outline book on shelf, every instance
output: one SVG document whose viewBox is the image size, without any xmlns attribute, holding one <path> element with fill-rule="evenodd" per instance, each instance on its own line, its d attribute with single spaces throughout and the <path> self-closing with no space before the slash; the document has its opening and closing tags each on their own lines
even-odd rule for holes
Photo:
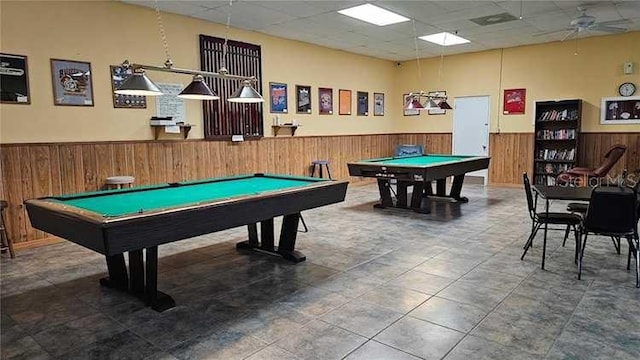
<svg viewBox="0 0 640 360">
<path fill-rule="evenodd" d="M 578 111 L 575 109 L 571 109 L 564 108 L 566 109 L 555 109 L 547 111 L 542 112 L 538 117 L 538 121 L 570 121 L 578 119 Z"/>
<path fill-rule="evenodd" d="M 576 130 L 574 129 L 547 130 L 538 130 L 536 133 L 536 139 L 541 140 L 571 140 L 575 139 L 576 134 Z"/>
<path fill-rule="evenodd" d="M 550 149 L 540 149 L 536 155 L 536 160 L 564 160 L 571 161 L 575 160 L 575 148 L 567 149 Z"/>
</svg>

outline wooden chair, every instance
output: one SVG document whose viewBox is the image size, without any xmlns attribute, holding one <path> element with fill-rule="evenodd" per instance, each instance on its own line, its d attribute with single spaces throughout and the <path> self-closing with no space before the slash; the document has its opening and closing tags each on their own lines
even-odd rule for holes
<svg viewBox="0 0 640 360">
<path fill-rule="evenodd" d="M 13 245 L 13 241 L 9 237 L 7 233 L 5 223 L 6 225 L 5 219 L 4 212 L 7 207 L 8 209 L 8 204 L 5 200 L 0 200 L 0 228 L 1 248 L 0 248 L 2 252 L 6 252 L 8 250 L 11 258 L 15 258 L 15 253 Z"/>
</svg>

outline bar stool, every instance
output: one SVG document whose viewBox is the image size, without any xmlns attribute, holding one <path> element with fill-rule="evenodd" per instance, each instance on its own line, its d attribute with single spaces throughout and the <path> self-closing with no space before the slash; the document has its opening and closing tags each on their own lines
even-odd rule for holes
<svg viewBox="0 0 640 360">
<path fill-rule="evenodd" d="M 4 212 L 5 208 L 8 208 L 8 204 L 5 200 L 0 200 L 0 231 L 1 245 L 0 250 L 3 252 L 9 251 L 11 258 L 15 258 L 15 254 L 13 245 L 13 241 L 9 237 L 6 230 Z"/>
<path fill-rule="evenodd" d="M 132 176 L 110 176 L 112 177 L 107 177 L 105 184 L 105 188 L 108 190 L 113 189 L 121 189 L 126 186 L 127 187 L 131 187 L 135 180 L 136 179 Z"/>
<path fill-rule="evenodd" d="M 315 175 L 316 167 L 319 167 L 319 177 L 322 178 L 323 176 L 323 164 L 326 168 L 326 169 L 329 179 L 332 179 L 330 172 L 329 165 L 329 161 L 327 160 L 313 160 L 311 164 L 312 164 L 310 175 L 312 177 L 316 176 Z"/>
</svg>

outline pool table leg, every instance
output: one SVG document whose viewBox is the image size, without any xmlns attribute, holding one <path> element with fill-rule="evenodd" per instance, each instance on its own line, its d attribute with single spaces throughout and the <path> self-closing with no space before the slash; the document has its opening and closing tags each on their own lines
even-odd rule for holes
<svg viewBox="0 0 640 360">
<path fill-rule="evenodd" d="M 248 225 L 249 240 L 236 243 L 236 249 L 250 249 L 274 255 L 281 256 L 286 259 L 295 262 L 301 262 L 306 260 L 306 256 L 295 250 L 295 246 L 300 218 L 300 213 L 285 215 L 283 219 L 278 247 L 274 247 L 274 218 L 261 221 L 260 239 L 259 240 L 256 223 Z"/>
<path fill-rule="evenodd" d="M 458 201 L 463 202 L 468 202 L 468 198 L 460 196 L 461 191 L 464 179 L 464 174 L 462 175 L 458 175 L 454 176 L 454 177 L 450 194 L 450 197 Z"/>
<path fill-rule="evenodd" d="M 106 256 L 107 267 L 109 276 L 104 278 L 100 278 L 100 284 L 106 287 L 113 288 L 121 290 L 128 291 L 129 287 L 129 279 L 127 274 L 127 270 L 123 254 L 115 254 L 117 255 Z"/>
<path fill-rule="evenodd" d="M 158 259 L 158 250 L 157 246 L 146 248 L 146 282 L 145 287 L 146 293 L 146 297 L 145 301 L 147 305 L 158 312 L 162 312 L 168 309 L 175 307 L 175 300 L 170 296 L 157 290 L 157 281 Z"/>
<path fill-rule="evenodd" d="M 376 208 L 381 208 L 392 207 L 394 206 L 391 194 L 390 187 L 390 181 L 387 179 L 377 179 L 378 186 L 381 199 L 381 203 L 373 205 Z"/>
<path fill-rule="evenodd" d="M 306 260 L 306 256 L 294 249 L 299 225 L 300 213 L 285 215 L 283 219 L 277 252 L 282 255 L 286 259 L 298 263 Z"/>
<path fill-rule="evenodd" d="M 431 205 L 429 197 L 423 197 L 424 191 L 425 191 L 425 182 L 420 181 L 416 181 L 413 185 L 413 190 L 411 202 L 411 208 L 416 212 L 427 214 L 431 212 Z M 429 188 L 431 187 L 431 182 L 426 183 Z"/>
</svg>

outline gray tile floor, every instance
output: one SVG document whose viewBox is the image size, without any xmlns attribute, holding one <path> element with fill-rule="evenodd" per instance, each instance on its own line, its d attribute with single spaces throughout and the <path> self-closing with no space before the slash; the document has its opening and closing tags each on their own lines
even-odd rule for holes
<svg viewBox="0 0 640 360">
<path fill-rule="evenodd" d="M 3 256 L 1 263 L 1 359 L 368 359 L 640 359 L 640 291 L 634 287 L 634 275 L 625 271 L 627 245 L 618 256 L 609 239 L 592 237 L 586 248 L 584 278 L 578 282 L 573 261 L 573 243 L 561 248 L 562 232 L 550 232 L 546 271 L 540 270 L 541 238 L 523 262 L 519 258 L 530 225 L 521 189 L 469 186 L 462 190 L 470 199 L 469 204 L 434 204 L 434 213 L 427 215 L 391 210 L 374 210 L 371 205 L 379 198 L 374 184 L 350 187 L 346 202 L 303 213 L 311 232 L 299 234 L 298 246 L 307 256 L 307 261 L 296 265 L 268 256 L 236 252 L 233 244 L 246 236 L 244 227 L 161 246 L 159 288 L 175 297 L 178 307 L 158 314 L 128 296 L 99 286 L 97 281 L 106 271 L 102 256 L 68 242 L 22 252 L 13 261 Z M 564 204 L 556 202 L 553 208 L 562 209 Z"/>
</svg>

